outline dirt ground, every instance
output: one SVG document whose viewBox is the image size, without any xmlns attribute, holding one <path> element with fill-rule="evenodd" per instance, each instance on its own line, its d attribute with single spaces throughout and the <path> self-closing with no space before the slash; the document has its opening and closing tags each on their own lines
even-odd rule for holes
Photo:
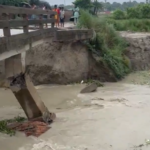
<svg viewBox="0 0 150 150">
<path fill-rule="evenodd" d="M 150 148 L 149 144 L 147 143 L 150 138 L 150 133 L 149 129 L 150 123 L 150 88 L 149 84 L 145 84 L 149 80 L 150 76 L 149 72 L 138 72 L 130 75 L 122 81 L 117 83 L 105 83 L 104 87 L 99 88 L 97 92 L 88 94 L 79 94 L 80 91 L 85 85 L 52 86 L 44 85 L 36 87 L 42 99 L 50 110 L 56 112 L 57 118 L 55 122 L 51 126 L 52 128 L 47 132 L 38 138 L 26 137 L 22 133 L 18 133 L 13 138 L 3 134 L 0 134 L 0 143 L 1 149 L 14 150 L 149 150 Z M 18 115 L 25 116 L 22 110 L 12 94 L 9 90 L 0 89 L 0 120 L 14 117 Z M 134 78 L 134 83 L 132 82 Z"/>
</svg>

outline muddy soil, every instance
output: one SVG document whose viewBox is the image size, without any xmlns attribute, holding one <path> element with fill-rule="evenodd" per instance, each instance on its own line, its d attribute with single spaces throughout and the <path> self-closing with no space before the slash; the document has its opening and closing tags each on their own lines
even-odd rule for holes
<svg viewBox="0 0 150 150">
<path fill-rule="evenodd" d="M 86 94 L 79 94 L 80 90 L 85 86 L 84 84 L 78 85 L 59 86 L 55 85 L 52 86 L 48 85 L 36 86 L 38 92 L 48 108 L 57 113 L 57 120 L 52 124 L 52 128 L 47 132 L 38 138 L 31 137 L 27 138 L 21 133 L 17 133 L 13 138 L 3 134 L 0 134 L 0 143 L 1 149 L 14 150 L 149 150 L 150 148 L 147 144 L 148 139 L 150 139 L 150 133 L 149 129 L 150 123 L 150 89 L 149 84 L 146 84 L 150 77 L 149 72 L 139 72 L 130 75 L 122 81 L 117 83 L 106 83 L 104 87 L 100 87 L 97 92 Z M 24 116 L 24 113 L 15 99 L 10 90 L 0 89 L 0 120 L 14 117 L 18 115 Z M 135 83 L 131 82 L 134 78 Z"/>
</svg>

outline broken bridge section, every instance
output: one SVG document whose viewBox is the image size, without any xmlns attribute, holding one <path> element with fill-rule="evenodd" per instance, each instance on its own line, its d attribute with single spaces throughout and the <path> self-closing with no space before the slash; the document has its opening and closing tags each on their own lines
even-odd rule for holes
<svg viewBox="0 0 150 150">
<path fill-rule="evenodd" d="M 26 59 L 22 60 L 22 53 L 24 53 L 24 56 L 27 50 L 31 50 L 32 48 L 41 44 L 45 38 L 52 36 L 54 31 L 55 31 L 54 24 L 55 20 L 53 18 L 49 18 L 49 17 L 45 20 L 42 20 L 43 17 L 42 14 L 48 14 L 48 16 L 52 16 L 56 13 L 50 10 L 46 11 L 42 10 L 34 10 L 26 8 L 22 8 L 6 6 L 0 5 L 0 15 L 2 16 L 3 20 L 0 21 L 0 28 L 3 29 L 4 37 L 0 37 L 0 60 L 5 60 L 5 76 L 8 81 L 10 85 L 10 88 L 13 93 L 20 104 L 29 120 L 32 120 L 36 118 L 40 118 L 47 123 L 52 121 L 54 119 L 55 115 L 52 113 L 50 113 L 41 100 L 29 76 L 26 72 L 25 67 L 25 60 Z M 10 29 L 13 27 L 14 28 L 21 27 L 22 27 L 24 33 L 22 34 L 15 35 L 11 35 Z M 38 30 L 31 32 L 28 31 L 29 27 L 29 25 L 39 26 L 39 30 Z M 38 20 L 28 20 L 26 16 L 34 14 L 38 16 Z M 18 15 L 18 14 L 23 18 L 19 20 L 14 20 L 10 19 L 10 16 L 14 15 Z M 43 24 L 47 24 L 48 23 L 52 24 L 50 28 L 48 28 L 44 29 Z"/>
</svg>

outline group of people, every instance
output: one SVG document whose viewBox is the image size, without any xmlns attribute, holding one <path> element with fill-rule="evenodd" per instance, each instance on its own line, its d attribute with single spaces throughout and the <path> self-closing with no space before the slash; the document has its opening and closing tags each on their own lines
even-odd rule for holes
<svg viewBox="0 0 150 150">
<path fill-rule="evenodd" d="M 57 12 L 56 13 L 55 16 L 56 24 L 55 22 L 56 27 L 59 27 L 59 25 L 62 27 L 64 27 L 65 15 L 65 11 L 63 6 L 57 7 L 57 5 L 55 5 L 53 11 Z M 74 24 L 76 25 L 78 21 L 79 15 L 79 8 L 77 7 L 76 6 L 73 10 Z"/>
<path fill-rule="evenodd" d="M 56 21 L 55 22 L 55 26 L 57 27 L 61 26 L 59 27 L 64 27 L 65 17 L 65 13 L 64 6 L 59 6 L 59 7 L 56 5 L 55 4 L 53 11 L 54 11 L 56 12 L 55 17 L 54 15 Z M 78 21 L 79 15 L 79 9 L 80 8 L 76 7 L 73 9 L 73 13 L 74 23 L 76 25 Z M 37 16 L 33 14 L 34 15 L 28 16 L 28 19 L 34 20 L 38 18 L 38 16 Z M 32 5 L 31 9 L 39 9 L 36 5 Z M 43 14 L 43 19 L 47 19 L 48 18 L 47 14 Z M 44 5 L 43 7 L 41 7 L 39 8 L 45 10 L 47 9 Z M 25 5 L 22 7 L 26 7 Z M 46 26 L 47 28 L 47 23 Z"/>
<path fill-rule="evenodd" d="M 59 25 L 62 27 L 64 27 L 65 15 L 65 11 L 63 6 L 62 6 L 58 8 L 57 5 L 55 5 L 53 11 L 57 12 L 56 13 L 55 16 L 56 24 L 55 22 L 56 27 L 59 27 Z"/>
</svg>

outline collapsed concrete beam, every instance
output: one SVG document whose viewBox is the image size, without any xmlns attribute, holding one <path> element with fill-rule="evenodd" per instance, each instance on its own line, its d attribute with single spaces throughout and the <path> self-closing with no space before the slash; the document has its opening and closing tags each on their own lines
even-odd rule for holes
<svg viewBox="0 0 150 150">
<path fill-rule="evenodd" d="M 55 118 L 55 114 L 50 113 L 41 100 L 30 78 L 24 71 L 24 66 L 23 68 L 22 63 L 21 58 L 22 60 L 21 54 L 19 54 L 14 56 L 13 56 L 5 60 L 5 74 L 10 84 L 10 88 L 24 111 L 29 120 L 33 120 L 33 119 L 41 117 L 43 120 L 43 121 L 48 123 L 54 120 Z"/>
</svg>

